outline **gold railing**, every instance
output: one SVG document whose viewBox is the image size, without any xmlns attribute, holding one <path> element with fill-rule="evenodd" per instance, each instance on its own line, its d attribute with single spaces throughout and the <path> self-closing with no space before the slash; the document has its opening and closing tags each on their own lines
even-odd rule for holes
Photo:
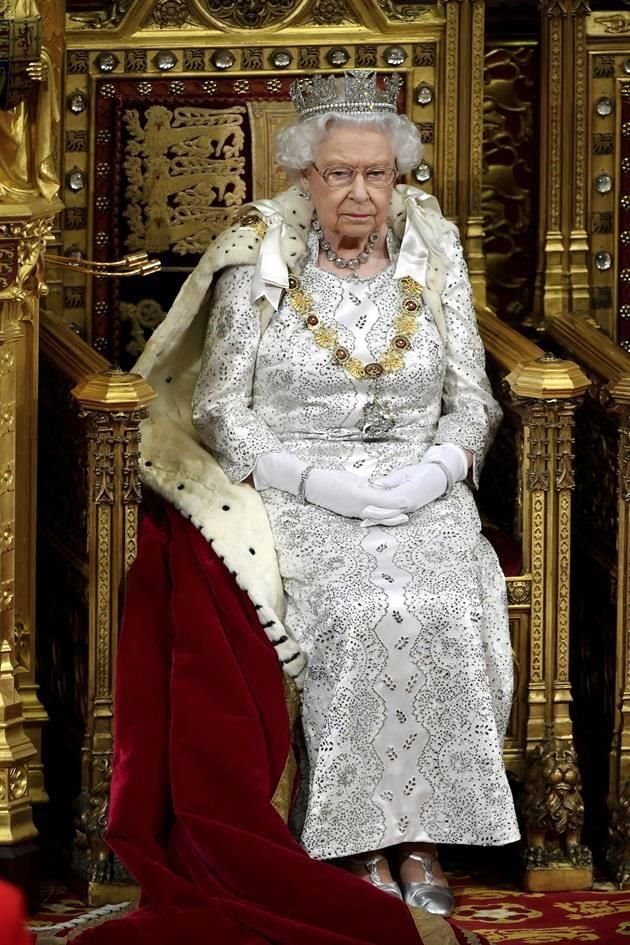
<svg viewBox="0 0 630 945">
<path fill-rule="evenodd" d="M 610 576 L 610 607 L 607 612 L 606 599 L 597 602 L 596 609 L 580 630 L 587 648 L 596 625 L 596 638 L 606 640 L 609 645 L 601 652 L 602 662 L 594 666 L 591 671 L 599 675 L 612 717 L 612 742 L 610 750 L 608 790 L 612 816 L 608 859 L 618 882 L 627 884 L 630 877 L 630 683 L 630 645 L 627 637 L 630 621 L 630 356 L 606 335 L 584 319 L 569 315 L 561 315 L 549 320 L 547 332 L 561 348 L 576 359 L 592 377 L 593 384 L 584 436 L 583 461 L 587 471 L 592 464 L 595 472 L 584 482 L 584 516 L 592 509 L 599 510 L 591 528 L 588 521 L 579 547 L 592 558 L 591 567 L 598 567 Z M 593 705 L 591 688 L 585 712 L 600 714 L 597 704 Z M 607 545 L 602 547 L 596 532 L 602 532 Z M 613 679 L 606 679 L 606 663 L 610 666 Z M 593 597 L 596 583 L 593 579 L 589 592 Z M 605 692 L 608 683 L 613 692 Z"/>
</svg>

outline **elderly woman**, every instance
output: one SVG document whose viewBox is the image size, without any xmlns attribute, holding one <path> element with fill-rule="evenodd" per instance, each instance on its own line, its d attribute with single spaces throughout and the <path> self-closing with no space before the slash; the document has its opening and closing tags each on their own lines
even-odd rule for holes
<svg viewBox="0 0 630 945">
<path fill-rule="evenodd" d="M 293 95 L 300 119 L 279 135 L 278 161 L 299 189 L 253 207 L 245 223 L 263 244 L 251 264 L 228 265 L 216 279 L 202 362 L 193 398 L 193 427 L 232 483 L 251 481 L 264 502 L 275 542 L 286 601 L 285 628 L 308 659 L 301 713 L 308 759 L 308 798 L 300 842 L 313 858 L 336 859 L 374 885 L 428 911 L 449 915 L 454 901 L 437 858 L 436 844 L 507 844 L 519 836 L 502 760 L 502 744 L 511 702 L 512 672 L 504 580 L 494 553 L 482 535 L 472 491 L 501 413 L 489 390 L 466 269 L 456 229 L 442 217 L 433 198 L 395 182 L 421 159 L 421 145 L 414 125 L 395 111 L 396 76 L 380 87 L 371 73 L 296 83 Z M 283 261 L 280 237 L 294 248 Z"/>
</svg>

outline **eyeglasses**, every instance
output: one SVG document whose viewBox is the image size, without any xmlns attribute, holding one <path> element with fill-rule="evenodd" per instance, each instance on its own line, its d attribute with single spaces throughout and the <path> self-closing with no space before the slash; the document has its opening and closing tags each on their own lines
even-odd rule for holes
<svg viewBox="0 0 630 945">
<path fill-rule="evenodd" d="M 398 175 L 397 167 L 375 166 L 363 169 L 341 166 L 332 166 L 321 170 L 313 163 L 313 167 L 329 187 L 334 189 L 348 187 L 353 183 L 357 175 L 361 174 L 366 186 L 372 188 L 385 188 L 393 184 Z"/>
</svg>

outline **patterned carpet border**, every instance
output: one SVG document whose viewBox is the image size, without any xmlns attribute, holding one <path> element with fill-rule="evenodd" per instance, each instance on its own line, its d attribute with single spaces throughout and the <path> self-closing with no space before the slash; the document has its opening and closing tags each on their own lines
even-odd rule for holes
<svg viewBox="0 0 630 945">
<path fill-rule="evenodd" d="M 35 945 L 61 945 L 65 942 L 69 942 L 87 929 L 97 926 L 132 911 L 136 907 L 134 903 L 127 902 L 119 904 L 108 905 L 84 912 L 56 923 L 42 924 L 39 920 L 29 925 L 29 930 L 34 937 Z"/>
</svg>

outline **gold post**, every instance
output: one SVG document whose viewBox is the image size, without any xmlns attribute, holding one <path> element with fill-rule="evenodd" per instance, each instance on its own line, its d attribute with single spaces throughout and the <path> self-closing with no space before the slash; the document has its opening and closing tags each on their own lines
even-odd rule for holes
<svg viewBox="0 0 630 945">
<path fill-rule="evenodd" d="M 73 391 L 88 425 L 88 485 L 89 497 L 88 526 L 89 584 L 88 711 L 82 763 L 82 799 L 80 817 L 84 841 L 89 850 L 88 878 L 90 903 L 96 905 L 128 899 L 135 890 L 130 888 L 131 882 L 113 856 L 104 839 L 109 803 L 109 789 L 113 743 L 113 705 L 120 602 L 123 598 L 126 573 L 135 558 L 139 503 L 141 499 L 139 473 L 139 427 L 155 394 L 142 377 L 112 368 L 77 385 Z"/>
<path fill-rule="evenodd" d="M 573 124 L 567 133 L 573 135 L 572 146 L 573 158 L 570 164 L 573 168 L 573 180 L 569 248 L 569 267 L 571 286 L 571 312 L 582 317 L 590 317 L 589 241 L 587 230 L 587 150 L 585 145 L 588 140 L 587 129 L 587 68 L 586 23 L 587 11 L 584 6 L 574 0 L 573 10 L 567 27 L 569 47 L 567 51 L 569 62 L 568 87 L 573 89 L 572 102 L 573 110 L 567 109 L 569 122 Z"/>
<path fill-rule="evenodd" d="M 616 561 L 617 589 L 614 718 L 609 768 L 609 795 L 611 818 L 607 859 L 616 880 L 622 887 L 630 885 L 630 578 L 630 356 L 604 333 L 581 318 L 569 315 L 563 315 L 549 320 L 547 331 L 569 354 L 578 358 L 595 378 L 597 399 L 604 411 L 610 411 L 618 417 L 617 436 L 617 554 Z"/>
<path fill-rule="evenodd" d="M 33 823 L 30 802 L 28 763 L 37 752 L 25 732 L 23 705 L 17 690 L 15 666 L 16 498 L 16 408 L 18 397 L 18 379 L 17 372 L 18 350 L 23 337 L 22 317 L 28 308 L 27 296 L 13 284 L 4 291 L 5 298 L 0 301 L 0 526 L 1 532 L 0 555 L 0 844 L 13 845 L 33 838 L 37 833 Z M 17 266 L 17 240 L 15 246 Z"/>
<path fill-rule="evenodd" d="M 571 495 L 573 488 L 573 428 L 575 407 L 591 383 L 576 364 L 548 355 L 517 368 L 507 378 L 524 424 L 523 514 L 524 530 L 530 537 L 529 558 L 532 580 L 527 736 L 528 751 L 524 812 L 527 828 L 524 884 L 531 891 L 589 888 L 592 884 L 592 864 L 590 851 L 580 843 L 583 812 L 579 771 L 572 741 L 572 725 L 570 716 L 571 690 L 569 679 L 569 626 Z M 568 792 L 563 799 L 571 813 L 563 823 L 555 822 L 547 805 L 548 799 L 566 787 Z M 556 771 L 571 772 L 571 781 L 559 786 L 554 780 Z"/>
<path fill-rule="evenodd" d="M 463 84 L 460 90 L 469 89 L 470 99 L 468 115 L 463 108 L 461 130 L 467 129 L 468 173 L 463 175 L 468 190 L 465 202 L 465 245 L 470 278 L 476 304 L 486 306 L 487 296 L 486 263 L 483 243 L 484 233 L 482 205 L 483 123 L 485 28 L 485 4 L 479 0 L 469 0 L 469 6 L 462 11 L 465 24 L 462 34 L 466 39 L 467 55 L 462 64 L 462 75 L 470 75 L 470 81 Z M 460 139 L 466 138 L 460 130 Z M 462 160 L 462 167 L 466 166 L 465 160 Z"/>
<path fill-rule="evenodd" d="M 565 228 L 565 212 L 562 187 L 566 159 L 564 126 L 567 112 L 562 106 L 569 93 L 566 86 L 565 36 L 567 28 L 567 0 L 541 0 L 541 58 L 544 70 L 542 80 L 544 98 L 541 104 L 545 122 L 541 130 L 541 165 L 546 168 L 546 187 L 541 188 L 540 225 L 540 243 L 542 250 L 537 278 L 536 308 L 538 314 L 552 315 L 567 311 L 569 306 L 567 246 Z"/>
</svg>

